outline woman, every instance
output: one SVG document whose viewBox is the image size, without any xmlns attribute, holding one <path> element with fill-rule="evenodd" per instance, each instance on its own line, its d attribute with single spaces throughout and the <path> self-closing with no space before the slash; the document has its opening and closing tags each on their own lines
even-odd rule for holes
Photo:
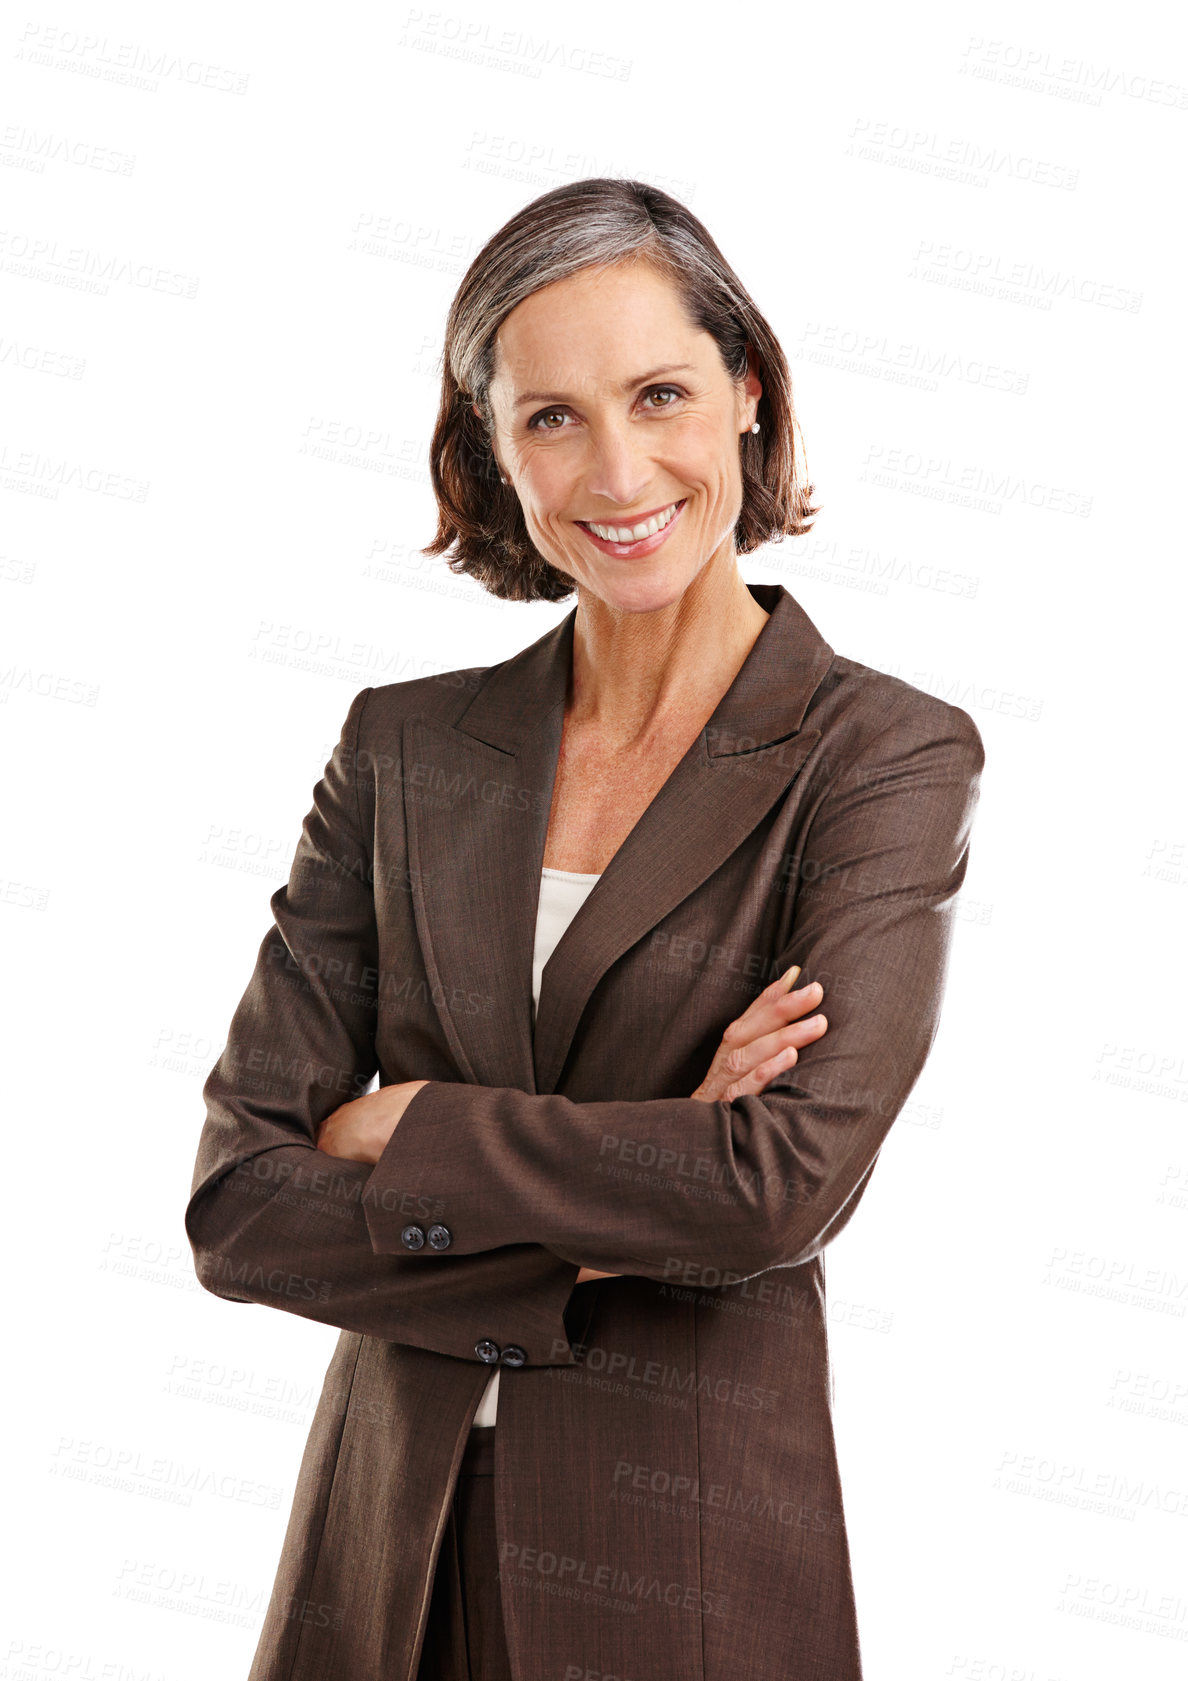
<svg viewBox="0 0 1188 1681">
<path fill-rule="evenodd" d="M 668 195 L 636 182 L 594 178 L 546 193 L 510 220 L 475 258 L 450 311 L 432 463 L 441 520 L 433 551 L 504 599 L 579 599 L 563 622 L 509 661 L 365 690 L 353 700 L 206 1096 L 208 1109 L 186 1221 L 199 1279 L 218 1296 L 276 1306 L 342 1328 L 311 1431 L 251 1681 L 442 1681 L 456 1677 L 855 1681 L 862 1668 L 832 1425 L 822 1249 L 849 1219 L 935 1036 L 984 751 L 968 713 L 834 652 L 784 588 L 742 582 L 737 556 L 807 526 L 812 514 L 784 359 L 773 333 L 700 222 Z"/>
</svg>

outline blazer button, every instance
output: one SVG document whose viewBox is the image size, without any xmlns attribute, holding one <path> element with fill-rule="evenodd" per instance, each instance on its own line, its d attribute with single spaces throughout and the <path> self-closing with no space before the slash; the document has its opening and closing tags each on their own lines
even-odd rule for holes
<svg viewBox="0 0 1188 1681">
<path fill-rule="evenodd" d="M 443 1224 L 437 1223 L 429 1226 L 426 1235 L 430 1246 L 436 1250 L 442 1250 L 449 1247 L 452 1241 L 452 1235 L 449 1229 Z"/>
<path fill-rule="evenodd" d="M 500 1357 L 501 1363 L 510 1367 L 523 1367 L 527 1361 L 526 1352 L 518 1345 L 508 1345 L 502 1349 Z"/>
<path fill-rule="evenodd" d="M 421 1227 L 415 1224 L 410 1224 L 403 1228 L 401 1234 L 401 1242 L 407 1249 L 418 1250 L 424 1245 L 425 1235 Z"/>
<path fill-rule="evenodd" d="M 500 1350 L 498 1344 L 489 1339 L 482 1339 L 475 1346 L 475 1352 L 479 1359 L 485 1363 L 494 1364 L 498 1362 L 500 1357 Z"/>
</svg>

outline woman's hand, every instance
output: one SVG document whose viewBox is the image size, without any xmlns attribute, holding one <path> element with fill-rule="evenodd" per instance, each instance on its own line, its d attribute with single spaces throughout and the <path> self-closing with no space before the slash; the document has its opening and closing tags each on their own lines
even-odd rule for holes
<svg viewBox="0 0 1188 1681">
<path fill-rule="evenodd" d="M 392 1084 L 341 1105 L 321 1122 L 314 1140 L 317 1148 L 335 1157 L 375 1164 L 412 1098 L 428 1081 L 418 1080 Z"/>
<path fill-rule="evenodd" d="M 800 972 L 798 964 L 761 992 L 745 1012 L 727 1027 L 707 1075 L 692 1097 L 709 1102 L 760 1094 L 772 1077 L 796 1063 L 798 1049 L 821 1037 L 827 1029 L 827 1018 L 819 1014 L 806 1021 L 797 1020 L 823 999 L 823 989 L 817 981 L 798 991 L 787 990 Z"/>
</svg>

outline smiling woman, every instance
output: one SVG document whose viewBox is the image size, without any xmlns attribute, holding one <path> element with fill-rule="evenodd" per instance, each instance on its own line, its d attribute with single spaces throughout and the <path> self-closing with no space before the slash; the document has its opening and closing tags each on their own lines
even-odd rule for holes
<svg viewBox="0 0 1188 1681">
<path fill-rule="evenodd" d="M 575 588 L 564 558 L 575 550 L 551 542 L 542 515 L 621 528 L 667 505 L 661 497 L 640 501 L 630 465 L 623 480 L 609 462 L 610 479 L 572 511 L 551 504 L 584 447 L 624 445 L 631 430 L 659 426 L 657 445 L 687 467 L 736 476 L 740 500 L 731 529 L 735 554 L 808 529 L 814 513 L 785 357 L 775 335 L 702 223 L 670 196 L 643 183 L 597 178 L 546 193 L 519 212 L 481 249 L 460 287 L 447 318 L 441 401 L 429 459 L 439 508 L 438 531 L 426 554 L 447 554 L 452 571 L 469 573 L 503 598 L 562 600 Z M 707 488 L 695 531 L 685 530 L 690 553 L 711 533 L 715 551 L 726 538 L 721 509 L 715 526 Z M 562 452 L 551 473 L 535 478 L 543 449 Z M 693 489 L 673 485 L 672 502 Z"/>
<path fill-rule="evenodd" d="M 531 545 L 603 608 L 637 613 L 663 610 L 695 584 L 695 597 L 716 591 L 727 565 L 734 570 L 733 536 L 743 496 L 738 435 L 750 433 L 763 387 L 753 370 L 732 382 L 713 339 L 691 321 L 670 278 L 644 259 L 587 269 L 535 292 L 506 317 L 496 337 L 496 362 L 487 395 L 493 417 L 492 451 L 515 494 Z M 622 369 L 645 364 L 658 346 L 671 350 L 681 383 L 652 384 L 653 375 L 624 375 Z M 516 391 L 521 368 L 536 378 L 547 368 L 549 389 L 567 393 L 533 414 L 539 394 Z"/>
<path fill-rule="evenodd" d="M 222 1054 L 212 1073 L 186 1223 L 201 1283 L 227 1300 L 262 1302 L 342 1329 L 307 1445 L 251 1681 L 447 1681 L 628 1676 L 704 1681 L 861 1681 L 858 1627 L 834 1438 L 823 1251 L 851 1217 L 934 1041 L 983 758 L 980 734 L 965 711 L 834 651 L 785 588 L 743 581 L 739 554 L 806 528 L 813 515 L 784 359 L 772 332 L 701 223 L 669 196 L 639 182 L 595 178 L 549 192 L 514 216 L 475 257 L 450 311 L 431 464 L 440 517 L 433 552 L 504 599 L 578 602 L 550 632 L 498 665 L 365 689 L 352 701 Z"/>
</svg>

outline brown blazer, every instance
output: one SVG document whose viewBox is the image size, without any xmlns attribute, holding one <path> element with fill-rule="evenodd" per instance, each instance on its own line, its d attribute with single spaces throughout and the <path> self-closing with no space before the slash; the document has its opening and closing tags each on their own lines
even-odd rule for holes
<svg viewBox="0 0 1188 1681">
<path fill-rule="evenodd" d="M 225 1047 L 204 1088 L 207 1111 L 185 1220 L 201 1284 L 226 1300 L 259 1303 L 342 1328 L 305 1449 L 273 1593 L 249 1681 L 414 1681 L 438 1552 L 461 1456 L 492 1362 L 501 1362 L 495 1486 L 506 1630 L 513 1671 L 525 1681 L 858 1681 L 859 1641 L 833 1429 L 822 1250 L 849 1220 L 934 1040 L 983 759 L 982 739 L 967 712 L 833 651 L 781 585 L 747 586 L 771 615 L 716 712 L 611 861 L 545 966 L 534 1035 L 530 979 L 539 880 L 569 672 L 575 613 L 502 664 L 365 689 L 355 697 L 313 803 Z M 730 1020 L 792 962 L 824 985 L 829 1030 L 760 1096 L 710 1104 L 691 1099 Z M 317 1124 L 378 1074 L 381 1084 L 426 1078 L 375 1166 L 331 1158 L 312 1145 Z M 627 1276 L 573 1286 L 581 1264 Z"/>
</svg>

